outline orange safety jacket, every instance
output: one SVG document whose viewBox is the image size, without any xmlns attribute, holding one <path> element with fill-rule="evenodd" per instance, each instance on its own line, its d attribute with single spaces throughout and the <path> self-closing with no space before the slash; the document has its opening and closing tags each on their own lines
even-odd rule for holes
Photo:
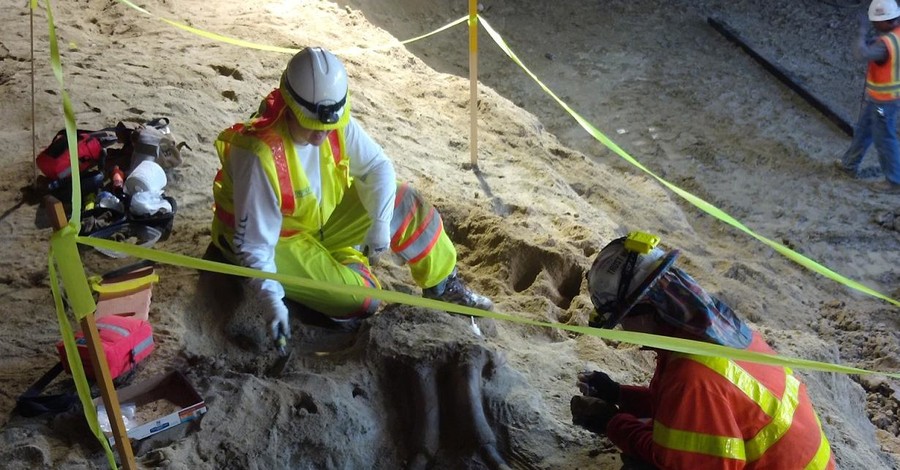
<svg viewBox="0 0 900 470">
<path fill-rule="evenodd" d="M 320 146 L 320 163 L 322 167 L 322 198 L 320 202 L 309 188 L 309 182 L 299 162 L 289 156 L 287 147 L 293 145 L 287 127 L 287 121 L 281 118 L 287 107 L 277 89 L 267 96 L 258 115 L 248 123 L 239 123 L 222 132 L 215 143 L 222 166 L 215 177 L 213 190 L 215 216 L 212 228 L 214 242 L 224 240 L 232 244 L 235 223 L 231 177 L 225 170 L 232 146 L 244 147 L 257 155 L 276 195 L 283 217 L 280 237 L 287 238 L 302 232 L 316 232 L 322 228 L 352 182 L 349 172 L 349 161 L 344 150 L 344 129 L 333 130 L 328 136 L 329 145 Z"/>
<path fill-rule="evenodd" d="M 872 99 L 882 102 L 897 100 L 900 96 L 900 62 L 897 58 L 897 53 L 900 48 L 900 26 L 886 34 L 879 36 L 878 39 L 884 43 L 888 52 L 888 58 L 881 64 L 869 60 L 866 81 L 866 92 Z"/>
<path fill-rule="evenodd" d="M 622 412 L 609 421 L 607 436 L 626 454 L 634 456 L 661 469 L 812 469 L 834 470 L 834 461 L 830 447 L 804 387 L 788 368 L 719 358 L 661 351 L 650 388 L 622 386 L 620 404 Z M 774 353 L 757 332 L 747 350 L 765 353 Z"/>
</svg>

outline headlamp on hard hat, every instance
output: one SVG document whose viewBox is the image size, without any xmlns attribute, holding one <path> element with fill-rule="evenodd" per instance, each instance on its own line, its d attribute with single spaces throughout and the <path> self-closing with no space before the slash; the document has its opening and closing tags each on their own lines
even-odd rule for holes
<svg viewBox="0 0 900 470">
<path fill-rule="evenodd" d="M 627 251 L 640 254 L 649 254 L 651 250 L 657 246 L 660 240 L 658 236 L 638 231 L 632 231 L 624 240 L 624 247 Z"/>
<path fill-rule="evenodd" d="M 670 267 L 677 255 L 677 251 L 669 256 L 665 256 L 663 251 L 657 248 L 659 237 L 644 232 L 634 231 L 627 236 L 612 241 L 599 253 L 587 275 L 591 300 L 595 310 L 589 322 L 593 327 L 611 328 L 618 324 L 648 289 L 659 275 Z"/>
<path fill-rule="evenodd" d="M 313 103 L 304 99 L 295 92 L 289 85 L 288 90 L 294 100 L 304 108 L 317 117 L 320 122 L 324 124 L 333 124 L 338 122 L 340 118 L 340 112 L 346 102 L 346 94 L 339 102 L 327 101 L 322 101 L 318 103 Z"/>
<path fill-rule="evenodd" d="M 329 130 L 341 128 L 347 125 L 350 114 L 350 108 L 347 72 L 339 59 L 325 49 L 314 47 L 308 47 L 296 54 L 289 62 L 282 76 L 280 87 L 282 97 L 301 127 L 312 130 Z"/>
</svg>

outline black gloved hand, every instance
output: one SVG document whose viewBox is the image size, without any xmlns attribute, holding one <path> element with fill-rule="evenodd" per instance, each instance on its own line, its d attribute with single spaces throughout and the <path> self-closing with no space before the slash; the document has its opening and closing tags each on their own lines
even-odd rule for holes
<svg viewBox="0 0 900 470">
<path fill-rule="evenodd" d="M 599 434 L 605 434 L 609 422 L 619 411 L 618 407 L 603 400 L 587 396 L 577 395 L 572 397 L 570 404 L 570 408 L 573 419 L 573 424 L 580 426 L 589 431 Z"/>
<path fill-rule="evenodd" d="M 578 374 L 577 379 L 577 384 L 579 389 L 583 395 L 601 399 L 609 403 L 614 404 L 619 403 L 620 393 L 620 384 L 614 381 L 605 373 L 597 371 L 591 372 L 583 372 Z"/>
</svg>

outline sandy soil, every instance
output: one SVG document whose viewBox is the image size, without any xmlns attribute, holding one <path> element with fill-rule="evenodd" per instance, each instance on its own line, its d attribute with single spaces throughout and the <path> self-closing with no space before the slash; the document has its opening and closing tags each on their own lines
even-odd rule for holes
<svg viewBox="0 0 900 470">
<path fill-rule="evenodd" d="M 582 276 L 597 249 L 632 228 L 657 232 L 667 247 L 683 249 L 682 265 L 760 330 L 781 354 L 892 372 L 900 369 L 897 307 L 805 270 L 749 236 L 704 214 L 594 140 L 482 33 L 479 60 L 479 173 L 469 169 L 468 65 L 465 27 L 461 26 L 408 46 L 360 53 L 353 48 L 389 44 L 425 33 L 465 14 L 465 2 L 398 0 L 243 2 L 149 0 L 140 4 L 151 12 L 220 34 L 283 47 L 323 45 L 343 56 L 352 81 L 355 115 L 393 159 L 400 179 L 411 181 L 441 209 L 446 228 L 458 246 L 463 277 L 493 299 L 499 311 L 532 319 L 584 324 L 590 307 Z M 483 2 L 483 15 L 534 73 L 568 104 L 656 174 L 722 208 L 750 228 L 892 298 L 900 297 L 898 198 L 867 189 L 879 176 L 874 155 L 866 161 L 868 179 L 850 180 L 830 168 L 849 143 L 846 134 L 707 24 L 707 17 L 718 17 L 852 123 L 856 116 L 864 66 L 849 53 L 860 9 L 822 1 L 668 1 L 560 1 Z M 654 356 L 633 346 L 512 323 L 481 321 L 484 337 L 472 335 L 468 318 L 394 304 L 352 333 L 294 322 L 293 358 L 285 375 L 276 380 L 263 374 L 275 358 L 253 304 L 228 295 L 191 270 L 161 265 L 150 316 L 158 348 L 140 368 L 136 381 L 173 368 L 183 370 L 210 406 L 200 430 L 178 441 L 138 452 L 144 468 L 395 468 L 414 465 L 418 448 L 415 384 L 423 369 L 438 384 L 440 433 L 434 468 L 486 468 L 490 459 L 479 453 L 459 375 L 480 374 L 482 407 L 503 458 L 514 468 L 620 468 L 619 458 L 608 441 L 572 426 L 568 408 L 576 373 L 584 367 L 602 368 L 624 383 L 648 380 Z M 172 236 L 156 248 L 199 258 L 209 241 L 210 187 L 218 163 L 211 143 L 218 131 L 246 117 L 277 81 L 288 55 L 241 48 L 197 37 L 109 0 L 75 0 L 53 4 L 66 82 L 81 129 L 169 116 L 176 136 L 191 147 L 167 188 L 180 207 Z M 24 5 L 0 12 L 0 96 L 5 116 L 0 193 L 2 331 L 0 335 L 0 459 L 9 468 L 99 468 L 107 462 L 76 413 L 25 419 L 13 412 L 16 397 L 57 360 L 54 345 L 59 336 L 46 272 L 50 230 L 28 188 L 34 179 L 32 127 L 42 148 L 63 125 L 58 87 L 50 71 L 45 12 L 34 13 L 34 120 L 32 113 L 30 12 Z M 841 469 L 900 468 L 900 382 L 877 375 L 849 376 L 801 371 Z M 388 288 L 418 295 L 403 267 L 389 262 L 376 271 Z M 93 275 L 123 264 L 85 247 L 81 252 L 87 271 Z"/>
</svg>

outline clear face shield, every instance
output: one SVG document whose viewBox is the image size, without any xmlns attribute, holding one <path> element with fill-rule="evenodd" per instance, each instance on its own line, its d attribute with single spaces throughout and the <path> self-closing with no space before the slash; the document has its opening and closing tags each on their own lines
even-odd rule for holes
<svg viewBox="0 0 900 470">
<path fill-rule="evenodd" d="M 596 312 L 589 321 L 590 326 L 602 328 L 614 328 L 630 312 L 633 307 L 642 301 L 646 293 L 652 289 L 663 273 L 669 269 L 680 254 L 679 250 L 674 250 L 663 258 L 648 276 L 629 294 L 630 288 L 635 282 L 635 266 L 638 253 L 630 253 L 625 257 L 624 264 L 620 272 L 615 298 L 596 292 L 591 292 L 591 300 Z M 591 275 L 598 275 L 594 271 L 598 268 L 595 264 L 592 268 L 592 273 L 588 273 L 589 283 Z"/>
</svg>

